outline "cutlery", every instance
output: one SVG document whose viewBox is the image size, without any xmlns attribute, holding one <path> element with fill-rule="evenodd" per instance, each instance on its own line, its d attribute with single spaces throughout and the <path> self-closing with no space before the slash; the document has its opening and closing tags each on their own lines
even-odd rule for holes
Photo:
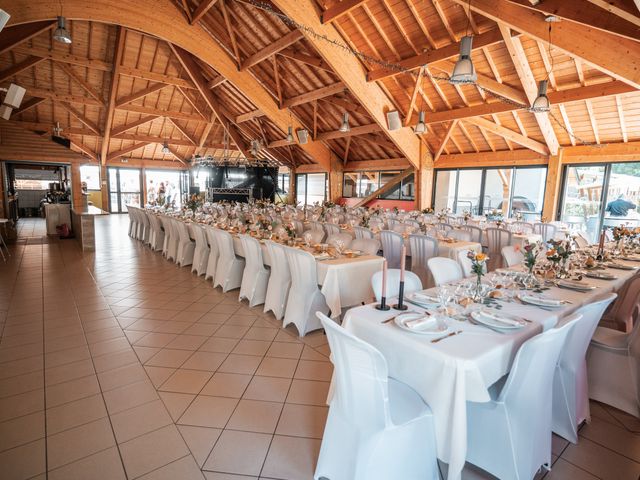
<svg viewBox="0 0 640 480">
<path fill-rule="evenodd" d="M 506 334 L 507 332 L 490 326 L 476 321 L 471 317 L 469 317 L 468 320 L 471 324 L 479 326 L 484 327 L 495 332 L 503 334 Z"/>
<path fill-rule="evenodd" d="M 461 330 L 459 330 L 450 333 L 442 337 L 441 337 L 431 340 L 431 343 L 436 343 L 447 338 L 460 334 L 464 331 Z"/>
<path fill-rule="evenodd" d="M 419 314 L 420 312 L 415 311 L 411 310 L 408 310 L 393 316 L 381 322 L 383 324 L 389 323 L 390 322 L 394 320 L 399 316 L 408 313 L 415 313 Z"/>
</svg>

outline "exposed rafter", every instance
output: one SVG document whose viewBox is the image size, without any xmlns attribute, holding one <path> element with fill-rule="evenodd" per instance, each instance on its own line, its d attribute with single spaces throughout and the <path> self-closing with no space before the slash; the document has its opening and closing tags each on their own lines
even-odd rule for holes
<svg viewBox="0 0 640 480">
<path fill-rule="evenodd" d="M 300 105 L 337 94 L 341 93 L 345 90 L 345 86 L 341 81 L 334 84 L 324 87 L 294 97 L 288 98 L 283 100 L 283 108 L 289 108 L 295 106 Z"/>
<path fill-rule="evenodd" d="M 511 141 L 544 155 L 548 155 L 550 153 L 548 147 L 542 143 L 506 128 L 498 125 L 485 119 L 477 117 L 479 118 L 466 119 L 466 122 L 477 126 Z"/>
<path fill-rule="evenodd" d="M 6 27 L 2 31 L 0 35 L 0 54 L 4 53 L 15 48 L 15 47 L 52 28 L 56 23 L 48 20 L 46 21 L 42 21 Z M 13 13 L 13 9 L 7 10 Z"/>
<path fill-rule="evenodd" d="M 347 14 L 357 7 L 365 3 L 366 0 L 343 0 L 335 3 L 321 14 L 321 22 L 326 23 L 331 22 L 346 14 Z"/>
<path fill-rule="evenodd" d="M 24 60 L 7 69 L 0 71 L 0 82 L 3 82 L 20 73 L 36 65 L 44 60 L 43 58 L 33 56 L 29 56 Z"/>
<path fill-rule="evenodd" d="M 303 38 L 302 33 L 298 30 L 293 30 L 279 39 L 249 57 L 242 63 L 241 70 L 245 70 L 253 66 L 286 48 Z"/>
<path fill-rule="evenodd" d="M 119 77 L 124 49 L 125 36 L 126 34 L 123 28 L 118 26 L 116 31 L 115 44 L 113 58 L 113 66 L 107 101 L 107 108 L 105 116 L 105 121 L 103 129 L 104 135 L 100 151 L 100 158 L 103 165 L 106 163 L 109 149 L 111 130 L 113 123 L 113 118 L 116 105 L 116 98 L 118 87 Z"/>
<path fill-rule="evenodd" d="M 198 6 L 193 13 L 191 17 L 190 24 L 194 24 L 200 20 L 207 12 L 211 8 L 216 4 L 217 0 L 202 0 Z"/>
</svg>

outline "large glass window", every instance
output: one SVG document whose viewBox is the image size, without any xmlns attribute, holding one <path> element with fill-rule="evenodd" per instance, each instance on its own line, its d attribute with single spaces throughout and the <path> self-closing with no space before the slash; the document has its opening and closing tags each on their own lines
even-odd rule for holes
<svg viewBox="0 0 640 480">
<path fill-rule="evenodd" d="M 310 205 L 316 203 L 321 203 L 325 201 L 327 197 L 327 177 L 325 173 L 321 173 L 317 174 L 298 174 L 296 177 L 296 202 L 303 205 Z"/>
<path fill-rule="evenodd" d="M 343 197 L 349 198 L 358 197 L 358 189 L 357 191 L 358 179 L 359 173 L 355 172 L 345 172 L 343 179 Z"/>
<path fill-rule="evenodd" d="M 158 204 L 163 205 L 167 203 L 173 203 L 177 207 L 181 207 L 181 184 L 180 171 L 168 170 L 145 170 L 146 186 L 146 202 L 152 204 Z"/>
<path fill-rule="evenodd" d="M 123 213 L 127 212 L 127 205 L 137 206 L 141 206 L 141 192 L 140 169 L 129 169 L 123 168 L 111 167 L 108 169 L 109 195 L 110 200 L 109 211 L 113 213 Z"/>
<path fill-rule="evenodd" d="M 87 186 L 87 190 L 100 190 L 100 167 L 96 165 L 81 165 L 80 170 L 81 182 L 85 182 Z"/>
<path fill-rule="evenodd" d="M 498 168 L 443 170 L 437 170 L 433 198 L 434 210 L 439 211 L 447 208 L 456 213 L 468 211 L 474 214 L 484 214 L 495 209 L 503 212 L 505 216 L 512 216 L 517 212 L 521 212 L 527 220 L 535 220 L 540 218 L 543 202 L 547 167 L 519 167 L 517 168 Z"/>
<path fill-rule="evenodd" d="M 351 198 L 354 197 L 363 198 L 370 195 L 383 186 L 400 173 L 399 171 L 363 171 L 361 172 L 345 172 L 343 183 L 343 197 Z M 397 200 L 414 200 L 415 194 L 415 188 L 412 174 L 389 191 L 379 196 L 380 199 Z"/>
<path fill-rule="evenodd" d="M 392 188 L 392 189 L 380 196 L 380 198 L 384 199 L 393 200 L 399 200 L 400 198 L 401 185 L 399 184 Z M 380 187 L 384 186 L 400 172 L 396 171 L 386 171 L 380 173 Z"/>
</svg>

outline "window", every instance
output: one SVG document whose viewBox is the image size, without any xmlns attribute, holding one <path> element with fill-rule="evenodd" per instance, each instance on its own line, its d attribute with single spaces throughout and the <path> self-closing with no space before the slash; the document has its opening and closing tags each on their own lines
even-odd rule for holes
<svg viewBox="0 0 640 480">
<path fill-rule="evenodd" d="M 515 168 L 495 168 L 473 169 L 437 170 L 433 198 L 433 204 L 436 211 L 448 209 L 455 213 L 460 213 L 468 211 L 475 215 L 482 215 L 495 209 L 503 212 L 505 216 L 511 217 L 517 212 L 522 213 L 525 219 L 530 221 L 539 220 L 542 210 L 547 171 L 546 167 L 519 167 Z"/>
<path fill-rule="evenodd" d="M 406 178 L 402 180 L 401 185 L 401 200 L 414 200 L 415 196 L 415 190 L 414 175 L 412 174 Z"/>
<path fill-rule="evenodd" d="M 296 203 L 304 205 L 310 205 L 316 203 L 321 203 L 325 201 L 327 197 L 327 176 L 324 172 L 317 174 L 296 174 Z"/>
<path fill-rule="evenodd" d="M 343 197 L 350 198 L 356 197 L 363 198 L 368 196 L 383 186 L 400 173 L 399 171 L 363 171 L 361 172 L 345 172 L 343 182 Z M 389 191 L 379 196 L 380 199 L 401 200 L 414 200 L 415 194 L 413 175 L 411 175 L 395 186 Z"/>
<path fill-rule="evenodd" d="M 383 199 L 394 200 L 399 200 L 400 198 L 401 185 L 399 183 L 389 191 L 379 197 Z M 380 187 L 384 186 L 393 178 L 401 172 L 395 171 L 387 171 L 385 172 L 381 172 L 380 181 Z"/>
<path fill-rule="evenodd" d="M 286 195 L 288 193 L 289 187 L 289 174 L 287 173 L 281 173 L 279 174 L 278 175 L 278 184 L 277 189 L 278 187 L 279 192 Z"/>
<path fill-rule="evenodd" d="M 157 203 L 161 205 L 167 202 L 173 202 L 178 209 L 181 205 L 181 175 L 180 171 L 164 170 L 145 170 L 146 188 L 146 203 Z M 199 175 L 205 176 L 202 170 Z"/>
<path fill-rule="evenodd" d="M 81 182 L 85 182 L 87 186 L 87 190 L 101 190 L 100 181 L 100 167 L 95 165 L 81 165 L 80 170 Z"/>
</svg>

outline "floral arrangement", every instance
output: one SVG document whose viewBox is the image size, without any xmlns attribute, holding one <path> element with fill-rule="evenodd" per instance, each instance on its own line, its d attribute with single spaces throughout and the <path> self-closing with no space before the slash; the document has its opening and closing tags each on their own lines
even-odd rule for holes
<svg viewBox="0 0 640 480">
<path fill-rule="evenodd" d="M 465 210 L 463 213 L 463 220 L 466 225 L 471 218 L 471 214 L 470 212 Z"/>
<path fill-rule="evenodd" d="M 426 215 L 428 214 L 432 214 L 434 213 L 434 209 L 430 207 L 422 209 L 421 213 Z"/>
<path fill-rule="evenodd" d="M 518 211 L 515 211 L 514 217 L 516 220 L 517 221 L 521 221 L 523 220 L 523 216 L 522 212 Z"/>
<path fill-rule="evenodd" d="M 524 258 L 524 263 L 527 267 L 531 274 L 536 264 L 537 258 L 543 248 L 542 242 L 537 242 L 531 243 L 527 240 L 525 240 L 524 245 L 521 250 L 519 245 L 515 246 L 516 251 L 522 251 Z"/>
<path fill-rule="evenodd" d="M 192 194 L 189 198 L 186 203 L 186 208 L 191 210 L 195 213 L 199 208 L 201 208 L 204 202 L 204 197 L 200 194 Z"/>
<path fill-rule="evenodd" d="M 476 275 L 477 280 L 476 287 L 476 292 L 474 298 L 476 301 L 481 297 L 482 291 L 482 285 L 481 281 L 485 271 L 486 262 L 490 259 L 485 253 L 469 250 L 467 253 L 467 257 L 471 262 L 471 272 Z"/>
<path fill-rule="evenodd" d="M 286 233 L 290 239 L 294 239 L 296 236 L 296 232 L 295 228 L 293 224 L 286 224 L 283 226 Z"/>
<path fill-rule="evenodd" d="M 499 227 L 503 220 L 503 212 L 496 209 L 494 209 L 485 215 L 488 221 L 495 221 L 498 225 Z"/>
<path fill-rule="evenodd" d="M 448 208 L 440 211 L 436 214 L 436 216 L 439 222 L 445 222 L 446 220 L 447 215 L 451 212 L 450 211 Z"/>
<path fill-rule="evenodd" d="M 547 242 L 549 247 L 546 253 L 547 259 L 554 263 L 565 262 L 572 255 L 573 251 L 571 242 L 568 238 L 564 240 L 550 240 Z"/>
<path fill-rule="evenodd" d="M 621 225 L 617 227 L 613 227 L 612 231 L 613 237 L 613 239 L 617 242 L 619 242 L 624 239 L 628 237 L 630 237 L 634 234 L 632 230 L 626 227 L 628 226 L 625 225 Z"/>
<path fill-rule="evenodd" d="M 396 206 L 394 206 L 393 209 L 393 213 L 397 215 L 399 212 L 399 208 Z"/>
<path fill-rule="evenodd" d="M 370 226 L 370 216 L 365 214 L 363 216 L 361 221 L 360 224 L 362 227 L 369 228 Z"/>
</svg>

